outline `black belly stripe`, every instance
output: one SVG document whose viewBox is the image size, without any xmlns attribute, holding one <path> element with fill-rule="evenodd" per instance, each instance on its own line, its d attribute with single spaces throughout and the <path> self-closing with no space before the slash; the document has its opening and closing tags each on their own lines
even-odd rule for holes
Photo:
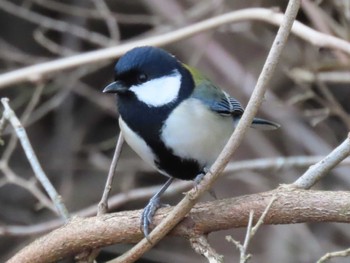
<svg viewBox="0 0 350 263">
<path fill-rule="evenodd" d="M 151 147 L 158 159 L 155 163 L 160 170 L 164 170 L 168 174 L 173 177 L 178 178 L 184 180 L 191 180 L 195 178 L 203 169 L 199 165 L 197 161 L 189 159 L 184 159 L 174 155 L 172 151 L 166 147 L 163 143 L 156 146 L 151 146 Z"/>
<path fill-rule="evenodd" d="M 124 121 L 129 127 L 131 129 L 141 137 L 151 149 L 158 160 L 155 163 L 158 169 L 164 171 L 169 175 L 176 178 L 184 180 L 193 180 L 203 169 L 196 160 L 190 159 L 184 159 L 174 154 L 172 150 L 166 147 L 160 138 L 160 132 L 164 122 L 175 106 L 170 107 L 166 106 L 154 108 L 148 106 L 138 101 L 132 96 L 128 99 L 124 98 L 118 102 L 119 113 Z M 149 118 L 145 118 L 146 115 Z"/>
</svg>

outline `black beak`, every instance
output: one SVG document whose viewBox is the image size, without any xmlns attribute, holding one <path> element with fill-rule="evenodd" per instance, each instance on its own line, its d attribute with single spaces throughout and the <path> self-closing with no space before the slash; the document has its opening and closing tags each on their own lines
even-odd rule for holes
<svg viewBox="0 0 350 263">
<path fill-rule="evenodd" d="M 129 90 L 128 89 L 124 84 L 119 81 L 114 81 L 116 82 L 113 82 L 108 85 L 103 89 L 103 93 L 124 93 Z"/>
</svg>

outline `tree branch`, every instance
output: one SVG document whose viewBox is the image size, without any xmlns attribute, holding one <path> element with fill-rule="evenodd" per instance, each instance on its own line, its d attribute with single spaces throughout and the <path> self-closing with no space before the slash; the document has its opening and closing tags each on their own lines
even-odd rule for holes
<svg viewBox="0 0 350 263">
<path fill-rule="evenodd" d="M 341 144 L 328 155 L 323 159 L 317 163 L 309 167 L 309 169 L 290 186 L 299 188 L 308 189 L 310 188 L 322 178 L 329 173 L 331 169 L 332 169 L 336 166 L 343 160 L 350 155 L 350 132 L 347 137 L 342 144 Z"/>
<path fill-rule="evenodd" d="M 97 63 L 106 60 L 120 56 L 132 48 L 138 46 L 147 45 L 162 46 L 183 39 L 187 38 L 202 32 L 225 24 L 252 20 L 261 21 L 279 26 L 282 22 L 284 15 L 273 10 L 264 8 L 249 8 L 228 13 L 167 33 L 157 36 L 147 38 L 119 45 L 115 47 L 101 49 L 96 51 L 88 52 L 78 55 L 46 62 L 16 70 L 0 75 L 0 88 L 25 81 L 37 81 L 46 76 L 55 72 L 93 63 Z M 292 29 L 292 33 L 315 46 L 320 47 L 331 48 L 340 50 L 350 55 L 350 43 L 342 39 L 319 32 L 295 20 Z"/>
<path fill-rule="evenodd" d="M 108 200 L 110 192 L 112 188 L 113 179 L 115 174 L 115 172 L 117 165 L 121 152 L 124 141 L 124 139 L 122 133 L 120 132 L 118 139 L 110 168 L 108 174 L 105 187 L 100 201 L 98 205 L 98 210 L 97 215 L 101 215 L 107 213 L 108 209 Z"/>
<path fill-rule="evenodd" d="M 294 189 L 282 187 L 272 191 L 256 194 L 197 204 L 186 218 L 175 228 L 168 235 L 181 236 L 187 238 L 194 234 L 203 235 L 216 231 L 233 228 L 246 227 L 250 211 L 254 211 L 254 223 L 259 219 L 274 195 L 276 198 L 265 217 L 264 224 L 286 224 L 320 222 L 337 222 L 350 223 L 350 215 L 349 211 L 350 201 L 350 193 L 343 191 L 319 191 Z M 84 250 L 98 248 L 117 243 L 134 243 L 139 241 L 143 236 L 139 226 L 139 216 L 143 210 L 121 212 L 88 218 L 74 218 L 67 224 L 28 245 L 11 258 L 7 263 L 20 263 L 33 262 L 40 263 L 55 262 L 68 256 L 76 254 Z M 154 217 L 155 224 L 159 224 L 174 208 L 161 208 Z"/>
<path fill-rule="evenodd" d="M 11 123 L 22 146 L 26 156 L 33 170 L 35 175 L 42 185 L 50 197 L 56 208 L 59 215 L 66 220 L 68 220 L 69 216 L 68 210 L 64 204 L 62 199 L 50 181 L 42 168 L 40 163 L 32 147 L 26 132 L 21 123 L 14 112 L 11 108 L 9 104 L 9 100 L 6 98 L 2 98 L 1 103 L 3 104 L 4 110 L 3 114 L 8 120 Z"/>
</svg>

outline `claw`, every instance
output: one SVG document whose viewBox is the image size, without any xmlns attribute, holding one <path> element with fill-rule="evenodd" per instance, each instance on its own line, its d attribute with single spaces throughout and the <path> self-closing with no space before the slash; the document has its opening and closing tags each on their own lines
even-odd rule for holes
<svg viewBox="0 0 350 263">
<path fill-rule="evenodd" d="M 203 168 L 203 171 L 197 175 L 193 181 L 194 183 L 194 187 L 197 191 L 198 186 L 203 179 L 206 174 L 209 170 L 207 168 Z"/>
<path fill-rule="evenodd" d="M 141 230 L 148 241 L 151 242 L 149 238 L 149 234 L 150 232 L 149 228 L 152 223 L 153 219 L 153 217 L 158 209 L 163 206 L 164 206 L 160 201 L 160 197 L 166 190 L 174 179 L 173 178 L 169 178 L 168 180 L 156 194 L 151 198 L 149 202 L 144 209 L 141 216 L 141 222 L 140 226 Z"/>
<path fill-rule="evenodd" d="M 141 230 L 143 231 L 144 235 L 148 240 L 149 238 L 149 228 L 152 222 L 153 217 L 155 213 L 161 206 L 160 199 L 158 196 L 153 196 L 155 197 L 152 197 L 147 205 L 144 209 L 141 216 Z"/>
<path fill-rule="evenodd" d="M 203 172 L 199 174 L 195 177 L 195 178 L 193 182 L 194 182 L 194 186 L 196 190 L 198 186 L 203 179 L 205 175 L 205 173 Z"/>
<path fill-rule="evenodd" d="M 203 172 L 202 172 L 195 177 L 194 182 L 194 186 L 195 190 L 197 190 L 198 186 L 203 179 L 205 175 L 209 172 L 209 169 L 205 168 L 203 168 Z M 208 192 L 216 201 L 217 199 L 217 197 L 215 191 L 213 189 L 209 189 L 211 190 L 208 190 Z"/>
</svg>

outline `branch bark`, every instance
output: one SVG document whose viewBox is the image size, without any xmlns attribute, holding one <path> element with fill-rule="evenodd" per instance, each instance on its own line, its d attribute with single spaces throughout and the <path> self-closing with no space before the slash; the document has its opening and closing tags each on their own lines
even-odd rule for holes
<svg viewBox="0 0 350 263">
<path fill-rule="evenodd" d="M 301 190 L 282 187 L 272 191 L 227 199 L 197 204 L 185 219 L 171 231 L 169 235 L 189 238 L 195 234 L 200 235 L 206 234 L 216 231 L 233 228 L 246 227 L 250 211 L 254 210 L 254 224 L 259 219 L 274 194 L 276 198 L 264 220 L 264 224 L 286 224 L 320 222 L 337 222 L 350 223 L 350 193 L 343 191 L 323 191 Z M 98 248 L 117 243 L 136 243 L 143 237 L 139 227 L 139 219 L 141 210 L 109 214 L 97 217 L 85 218 L 74 218 L 67 224 L 28 245 L 11 258 L 7 263 L 28 262 L 42 263 L 55 262 L 60 259 L 76 254 L 84 250 Z M 155 224 L 159 224 L 169 213 L 174 208 L 161 208 L 154 218 Z"/>
</svg>

